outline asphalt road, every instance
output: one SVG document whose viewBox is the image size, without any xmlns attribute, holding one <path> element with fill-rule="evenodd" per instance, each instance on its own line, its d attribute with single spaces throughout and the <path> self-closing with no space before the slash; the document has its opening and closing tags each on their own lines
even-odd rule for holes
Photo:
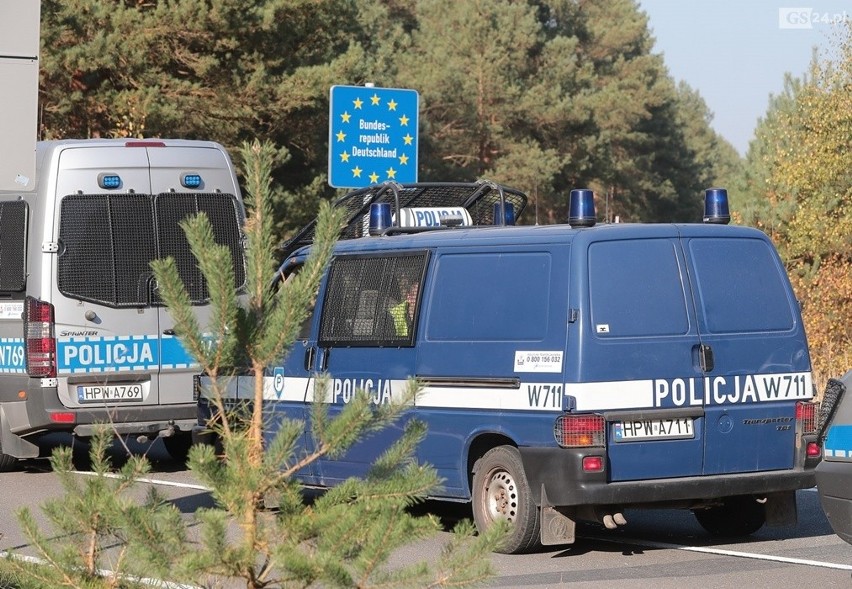
<svg viewBox="0 0 852 589">
<path fill-rule="evenodd" d="M 834 535 L 819 505 L 818 494 L 813 490 L 805 490 L 798 493 L 799 525 L 780 528 L 765 527 L 748 539 L 735 542 L 721 541 L 706 534 L 688 511 L 627 511 L 628 525 L 614 532 L 595 525 L 578 526 L 578 542 L 569 546 L 550 547 L 535 554 L 510 556 L 493 554 L 492 561 L 498 574 L 487 586 L 506 588 L 586 587 L 590 588 L 651 587 L 660 589 L 694 587 L 703 589 L 767 587 L 785 589 L 852 587 L 852 547 Z M 28 506 L 34 511 L 47 499 L 59 496 L 63 490 L 45 458 L 24 462 L 20 471 L 0 474 L 0 548 L 27 554 L 28 546 L 14 515 L 19 507 Z M 199 506 L 210 505 L 210 497 L 186 469 L 169 458 L 158 442 L 149 447 L 132 445 L 134 451 L 147 452 L 153 463 L 154 471 L 146 484 L 157 485 L 188 518 Z M 403 548 L 397 556 L 404 561 L 428 559 L 438 555 L 448 533 L 429 541 Z M 469 509 L 455 504 L 429 503 L 424 508 L 437 515 L 449 526 L 459 519 L 470 516 Z M 81 476 L 86 476 L 85 448 L 80 448 L 75 461 Z M 119 456 L 123 450 L 116 445 L 115 452 Z"/>
</svg>

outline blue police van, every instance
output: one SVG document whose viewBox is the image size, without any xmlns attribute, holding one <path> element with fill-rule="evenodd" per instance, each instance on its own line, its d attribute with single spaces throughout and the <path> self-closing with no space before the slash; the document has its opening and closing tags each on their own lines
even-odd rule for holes
<svg viewBox="0 0 852 589">
<path fill-rule="evenodd" d="M 266 371 L 265 408 L 272 431 L 283 416 L 308 420 L 318 374 L 332 375 L 324 398 L 333 416 L 363 388 L 376 404 L 393 403 L 414 376 L 422 388 L 408 414 L 429 425 L 416 459 L 434 466 L 444 482 L 435 499 L 471 502 L 475 523 L 482 530 L 499 519 L 512 522 L 512 536 L 501 549 L 509 554 L 574 541 L 576 521 L 599 521 L 611 529 L 626 523 L 625 510 L 644 507 L 690 509 L 708 532 L 726 536 L 750 535 L 764 525 L 796 522 L 796 490 L 813 486 L 815 465 L 819 462 L 810 357 L 798 304 L 778 254 L 765 234 L 749 227 L 730 226 L 726 191 L 708 189 L 704 224 L 596 224 L 592 191 L 572 190 L 568 225 L 513 226 L 527 204 L 524 193 L 488 182 L 461 184 L 380 185 L 353 192 L 337 201 L 349 214 L 317 298 L 314 313 L 287 357 Z M 356 444 L 344 457 L 320 459 L 299 474 L 305 485 L 328 487 L 365 474 L 376 457 L 399 435 L 399 428 L 390 428 Z M 309 225 L 288 244 L 282 274 L 297 272 L 309 251 L 314 225 Z M 203 393 L 199 400 L 200 427 L 212 413 Z M 237 378 L 227 393 L 236 397 L 251 383 Z M 310 451 L 313 443 L 308 426 L 301 450 Z"/>
<path fill-rule="evenodd" d="M 820 413 L 822 418 L 821 437 L 825 433 L 823 445 L 824 449 L 824 457 L 816 471 L 816 481 L 822 507 L 835 533 L 848 543 L 852 543 L 852 399 L 846 394 L 852 387 L 852 370 L 839 379 L 830 379 L 823 400 Z"/>
</svg>

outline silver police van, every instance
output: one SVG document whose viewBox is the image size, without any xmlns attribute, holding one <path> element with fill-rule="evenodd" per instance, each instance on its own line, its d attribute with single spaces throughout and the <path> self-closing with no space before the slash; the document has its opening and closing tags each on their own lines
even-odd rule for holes
<svg viewBox="0 0 852 589">
<path fill-rule="evenodd" d="M 92 434 L 97 423 L 109 423 L 117 434 L 162 439 L 173 457 L 184 458 L 192 439 L 189 432 L 196 419 L 191 375 L 197 368 L 174 334 L 172 318 L 160 299 L 149 262 L 172 255 L 203 321 L 208 293 L 179 223 L 186 216 L 204 211 L 211 220 L 217 241 L 230 247 L 239 285 L 244 281 L 242 222 L 244 215 L 238 181 L 229 155 L 221 145 L 207 141 L 97 139 L 38 142 L 37 147 L 37 176 L 33 184 L 14 192 L 0 192 L 0 470 L 14 467 L 18 459 L 38 456 L 38 436 L 60 430 L 84 437 Z"/>
</svg>

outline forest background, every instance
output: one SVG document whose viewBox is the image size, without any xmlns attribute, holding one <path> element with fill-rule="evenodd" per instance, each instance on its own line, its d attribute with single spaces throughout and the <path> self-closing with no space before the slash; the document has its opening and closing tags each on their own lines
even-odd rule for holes
<svg viewBox="0 0 852 589">
<path fill-rule="evenodd" d="M 166 137 L 215 140 L 234 151 L 244 140 L 268 140 L 278 146 L 274 196 L 276 230 L 282 241 L 315 216 L 320 202 L 341 194 L 327 184 L 329 88 L 335 84 L 417 89 L 420 96 L 419 181 L 466 181 L 485 178 L 522 189 L 532 201 L 521 223 L 564 223 L 568 191 L 579 186 L 595 189 L 600 221 L 650 222 L 701 221 L 704 188 L 728 187 L 735 222 L 759 227 L 775 240 L 803 306 L 817 388 L 852 367 L 852 56 L 848 24 L 832 60 L 815 61 L 807 77 L 786 79 L 784 92 L 772 98 L 744 158 L 709 126 L 713 116 L 698 91 L 671 78 L 661 55 L 655 54 L 646 14 L 631 0 L 269 0 L 42 0 L 39 106 L 40 139 L 100 137 Z"/>
</svg>

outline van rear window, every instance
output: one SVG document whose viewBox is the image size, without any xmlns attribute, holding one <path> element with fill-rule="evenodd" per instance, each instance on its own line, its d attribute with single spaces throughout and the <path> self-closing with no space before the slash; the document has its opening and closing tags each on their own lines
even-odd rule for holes
<svg viewBox="0 0 852 589">
<path fill-rule="evenodd" d="M 713 333 L 731 333 L 773 331 L 786 331 L 794 328 L 795 320 L 782 273 L 783 269 L 780 265 L 769 244 L 759 239 L 727 239 L 704 238 L 690 240 L 689 249 L 695 272 L 700 309 L 706 326 Z"/>
<path fill-rule="evenodd" d="M 60 223 L 60 251 L 58 261 L 58 288 L 65 295 L 114 307 L 136 307 L 159 303 L 153 288 L 153 276 L 149 262 L 160 257 L 174 256 L 191 299 L 195 303 L 205 302 L 208 296 L 206 283 L 201 276 L 179 223 L 185 217 L 200 211 L 208 212 L 217 241 L 231 248 L 235 269 L 235 289 L 245 283 L 238 210 L 234 196 L 222 194 L 190 194 L 168 193 L 156 197 L 140 194 L 69 195 L 62 200 Z"/>
<path fill-rule="evenodd" d="M 26 244 L 27 214 L 28 208 L 25 201 L 12 201 L 10 202 L 0 202 L 0 253 L 0 292 L 18 292 L 24 290 L 26 283 Z"/>
<path fill-rule="evenodd" d="M 689 331 L 686 291 L 676 251 L 677 243 L 667 239 L 648 239 L 602 242 L 592 243 L 588 256 L 592 323 L 595 335 L 602 338 L 683 335 Z"/>
</svg>

